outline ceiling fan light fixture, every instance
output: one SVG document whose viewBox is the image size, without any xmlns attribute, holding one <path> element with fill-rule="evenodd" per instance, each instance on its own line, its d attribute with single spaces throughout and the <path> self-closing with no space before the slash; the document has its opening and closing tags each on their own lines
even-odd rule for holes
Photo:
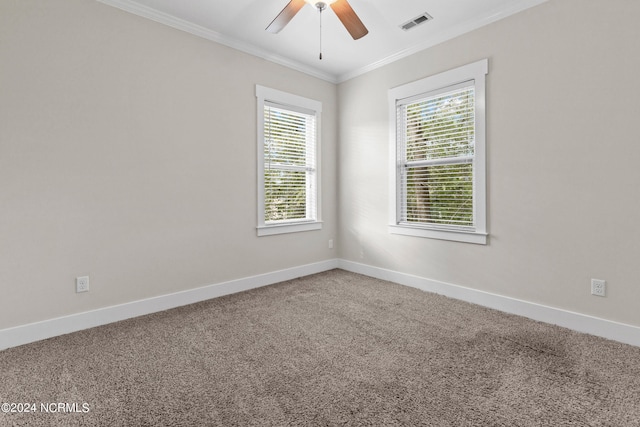
<svg viewBox="0 0 640 427">
<path fill-rule="evenodd" d="M 316 8 L 323 9 L 335 2 L 338 0 L 303 0 L 307 3 L 315 7 Z"/>
</svg>

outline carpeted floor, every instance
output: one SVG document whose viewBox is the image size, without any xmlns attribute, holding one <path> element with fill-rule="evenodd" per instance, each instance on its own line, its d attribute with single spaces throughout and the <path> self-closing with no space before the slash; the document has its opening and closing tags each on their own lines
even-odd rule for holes
<svg viewBox="0 0 640 427">
<path fill-rule="evenodd" d="M 35 403 L 37 413 L 0 413 L 1 426 L 255 426 L 405 425 L 416 426 L 640 426 L 640 348 L 601 339 L 348 272 L 335 270 L 320 274 L 19 347 L 0 352 L 0 402 Z"/>
</svg>

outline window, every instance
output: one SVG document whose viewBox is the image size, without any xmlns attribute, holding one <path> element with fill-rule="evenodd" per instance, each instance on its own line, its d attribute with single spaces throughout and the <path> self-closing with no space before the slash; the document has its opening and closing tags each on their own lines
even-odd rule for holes
<svg viewBox="0 0 640 427">
<path fill-rule="evenodd" d="M 318 149 L 321 103 L 317 101 L 256 85 L 256 95 L 258 99 L 258 236 L 321 229 L 321 222 L 319 217 L 318 158 Z"/>
<path fill-rule="evenodd" d="M 486 244 L 485 147 L 485 76 L 489 70 L 487 59 L 389 90 L 390 117 L 392 125 L 390 149 L 393 164 L 391 170 L 391 233 L 483 244 Z"/>
</svg>

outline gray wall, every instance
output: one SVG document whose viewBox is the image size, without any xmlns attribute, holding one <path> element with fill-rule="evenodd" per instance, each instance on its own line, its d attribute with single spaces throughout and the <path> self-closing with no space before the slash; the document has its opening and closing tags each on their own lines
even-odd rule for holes
<svg viewBox="0 0 640 427">
<path fill-rule="evenodd" d="M 640 1 L 553 0 L 339 85 L 340 139 L 339 158 L 340 256 L 344 259 L 612 320 L 640 326 L 640 191 L 640 146 L 635 128 L 640 116 L 640 57 L 638 53 Z M 388 134 L 387 89 L 484 58 L 490 58 L 487 88 L 488 226 L 490 234 L 489 245 L 481 246 L 388 234 Z M 606 299 L 590 296 L 591 277 L 607 280 L 608 292 Z"/>
<path fill-rule="evenodd" d="M 337 89 L 335 85 L 245 54 L 94 1 L 84 0 L 0 0 L 0 329 L 334 258 L 338 249 L 328 250 L 327 241 L 336 237 L 336 183 Z M 256 238 L 256 111 L 255 83 L 322 101 L 322 199 L 324 226 L 322 231 Z M 86 294 L 75 295 L 75 277 L 87 274 L 91 277 L 91 291 Z"/>
<path fill-rule="evenodd" d="M 337 86 L 90 0 L 0 0 L 0 329 L 339 257 L 357 262 L 640 326 L 637 303 L 640 299 L 640 200 L 636 187 L 640 180 L 640 145 L 633 131 L 640 115 L 637 44 L 639 1 L 555 0 L 368 73 Z M 388 234 L 388 88 L 484 58 L 489 58 L 487 155 L 489 245 L 483 246 Z M 256 238 L 256 148 L 255 83 L 323 101 L 322 198 L 323 231 Z M 608 297 L 599 299 L 588 294 L 590 277 L 608 280 Z M 75 295 L 74 277 L 91 274 L 91 293 Z M 327 249 L 327 240 L 336 239 L 336 250 Z"/>
</svg>

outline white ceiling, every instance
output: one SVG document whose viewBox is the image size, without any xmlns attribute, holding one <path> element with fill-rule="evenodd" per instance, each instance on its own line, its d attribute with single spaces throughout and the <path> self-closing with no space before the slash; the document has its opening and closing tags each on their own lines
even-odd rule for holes
<svg viewBox="0 0 640 427">
<path fill-rule="evenodd" d="M 313 7 L 307 4 L 279 34 L 265 32 L 266 27 L 290 0 L 98 0 L 104 3 L 290 67 L 332 82 L 341 82 L 413 53 L 539 4 L 548 0 L 349 0 L 350 4 L 368 29 L 369 35 L 354 41 L 329 7 L 322 14 L 322 45 L 323 59 L 319 61 L 319 12 Z M 399 28 L 402 24 L 425 12 L 432 16 L 432 20 L 406 31 Z"/>
</svg>

